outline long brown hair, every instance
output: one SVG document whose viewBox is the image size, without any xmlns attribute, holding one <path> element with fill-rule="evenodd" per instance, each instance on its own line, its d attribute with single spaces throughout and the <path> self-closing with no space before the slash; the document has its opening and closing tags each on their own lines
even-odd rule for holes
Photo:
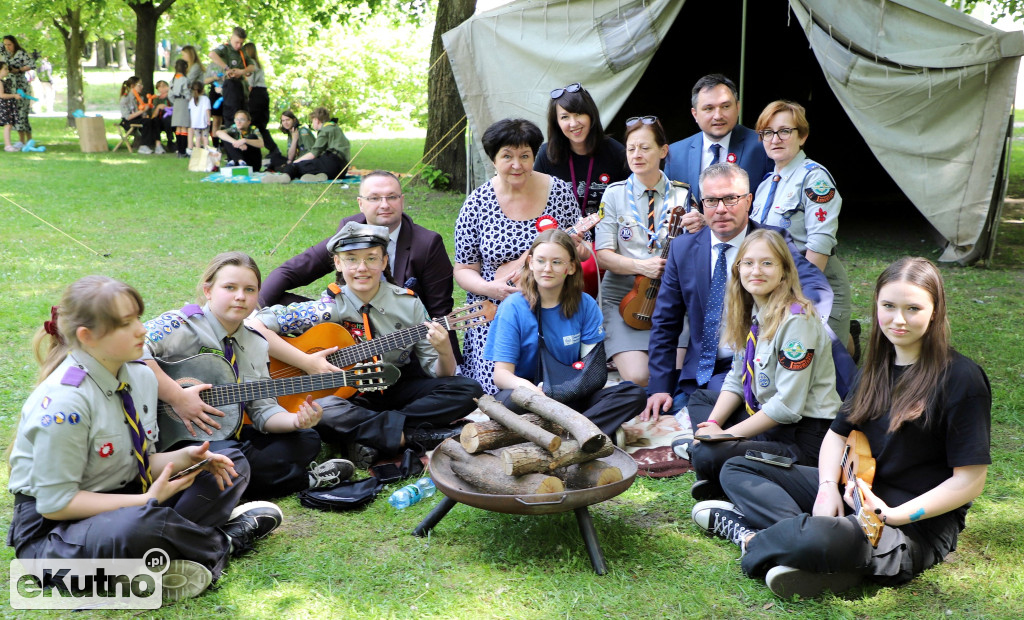
<svg viewBox="0 0 1024 620">
<path fill-rule="evenodd" d="M 189 54 L 191 59 L 187 61 L 189 69 L 194 65 L 198 65 L 200 72 L 204 72 L 204 67 L 201 61 L 200 61 L 198 53 L 195 47 L 191 45 L 187 45 L 181 48 L 182 55 Z"/>
<path fill-rule="evenodd" d="M 580 307 L 583 290 L 583 279 L 581 262 L 577 254 L 574 242 L 568 234 L 559 229 L 549 229 L 538 234 L 528 252 L 524 265 L 521 280 L 521 290 L 531 309 L 536 310 L 536 305 L 541 301 L 538 287 L 532 271 L 529 266 L 536 248 L 542 243 L 552 243 L 560 246 L 567 251 L 570 262 L 575 268 L 573 273 L 567 275 L 560 293 L 559 300 L 562 316 L 568 319 L 575 315 Z"/>
<path fill-rule="evenodd" d="M 71 349 L 80 347 L 77 334 L 78 327 L 85 327 L 101 336 L 121 325 L 122 317 L 118 315 L 118 301 L 123 297 L 127 297 L 135 303 L 139 315 L 144 313 L 144 303 L 137 290 L 123 282 L 104 276 L 86 276 L 74 282 L 65 289 L 59 305 L 51 310 L 51 320 L 37 330 L 32 342 L 33 352 L 40 366 L 37 384 L 41 382 L 63 361 Z"/>
<path fill-rule="evenodd" d="M 742 285 L 738 266 L 752 244 L 758 241 L 765 242 L 782 272 L 782 281 L 771 293 L 765 306 L 758 309 L 759 339 L 766 338 L 770 340 L 790 313 L 790 307 L 795 303 L 802 306 L 808 320 L 817 320 L 817 314 L 813 305 L 803 294 L 794 260 L 784 239 L 778 232 L 766 229 L 759 229 L 748 234 L 739 248 L 736 260 L 731 267 L 731 276 L 727 290 L 725 315 L 726 319 L 723 335 L 724 342 L 735 351 L 743 350 L 752 321 L 751 314 L 754 302 L 753 296 Z"/>
<path fill-rule="evenodd" d="M 261 272 L 254 259 L 247 254 L 239 251 L 231 251 L 221 253 L 214 257 L 208 265 L 200 279 L 197 288 L 197 298 L 200 304 L 206 304 L 205 289 L 213 286 L 217 275 L 224 266 L 235 266 L 249 269 L 254 273 L 257 279 L 257 288 L 261 288 L 262 282 Z"/>
<path fill-rule="evenodd" d="M 950 334 L 942 276 L 937 267 L 928 259 L 919 257 L 904 257 L 893 263 L 881 273 L 876 283 L 872 316 L 872 328 L 865 363 L 852 399 L 847 400 L 843 407 L 850 423 L 857 424 L 880 418 L 890 411 L 889 433 L 895 432 L 905 423 L 915 420 L 928 412 L 951 360 Z M 888 283 L 905 282 L 921 288 L 931 296 L 933 303 L 933 314 L 927 330 L 921 340 L 921 349 L 918 359 L 904 371 L 894 384 L 892 380 L 896 354 L 895 348 L 878 326 L 878 302 L 880 289 Z"/>
</svg>

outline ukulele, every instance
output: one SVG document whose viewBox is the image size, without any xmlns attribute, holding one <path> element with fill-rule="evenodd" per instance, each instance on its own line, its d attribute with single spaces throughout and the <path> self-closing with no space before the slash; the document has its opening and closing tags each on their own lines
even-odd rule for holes
<svg viewBox="0 0 1024 620">
<path fill-rule="evenodd" d="M 500 266 L 495 273 L 493 281 L 498 282 L 503 282 L 510 286 L 516 286 L 516 282 L 512 281 L 514 277 L 518 276 L 525 263 L 521 263 L 527 254 L 525 252 L 518 259 L 511 261 Z M 603 213 L 599 211 L 581 218 L 576 224 L 564 230 L 570 235 L 580 235 L 592 229 L 603 218 Z M 547 228 L 541 228 L 539 232 L 549 229 Z"/>
<path fill-rule="evenodd" d="M 287 343 L 308 354 L 337 346 L 338 350 L 328 355 L 327 360 L 335 366 L 348 368 L 355 364 L 392 350 L 401 349 L 425 338 L 428 330 L 427 326 L 422 324 L 387 334 L 358 344 L 349 332 L 338 323 L 322 323 L 311 328 L 299 336 L 284 339 Z M 486 324 L 492 320 L 496 311 L 495 303 L 486 300 L 456 309 L 444 317 L 432 320 L 447 330 L 461 330 Z M 303 371 L 271 357 L 270 362 L 271 377 L 292 377 L 304 375 Z M 323 389 L 312 392 L 314 400 L 333 394 L 341 398 L 349 398 L 360 389 L 346 385 L 338 389 Z M 278 403 L 291 411 L 305 396 L 278 396 Z"/>
<path fill-rule="evenodd" d="M 871 450 L 867 437 L 862 432 L 854 430 L 849 433 L 840 466 L 840 482 L 845 484 L 852 480 L 856 482 L 852 494 L 857 521 L 873 548 L 878 546 L 884 525 L 878 515 L 864 507 L 864 495 L 861 485 L 871 486 L 875 472 L 875 460 L 871 455 Z"/>
<path fill-rule="evenodd" d="M 395 383 L 401 375 L 398 368 L 390 364 L 365 364 L 347 371 L 239 383 L 231 365 L 221 354 L 203 353 L 174 362 L 156 359 L 162 370 L 184 388 L 203 383 L 216 384 L 200 393 L 200 398 L 206 403 L 222 411 L 226 415 L 220 420 L 221 429 L 213 429 L 213 434 L 193 437 L 170 404 L 159 400 L 157 408 L 160 435 L 158 448 L 163 451 L 180 441 L 222 440 L 232 438 L 243 423 L 242 404 L 256 399 L 271 398 L 294 393 L 295 406 L 288 411 L 296 411 L 306 394 L 327 388 L 333 389 L 343 386 L 366 391 L 381 390 Z"/>
<path fill-rule="evenodd" d="M 633 287 L 622 299 L 619 306 L 619 311 L 624 321 L 628 326 L 638 330 L 650 330 L 652 325 L 652 317 L 662 278 L 654 278 L 638 275 L 635 279 Z M 671 241 L 683 231 L 682 219 L 686 209 L 681 205 L 677 205 L 668 212 L 669 222 L 666 240 L 660 256 L 663 260 L 668 256 Z"/>
</svg>

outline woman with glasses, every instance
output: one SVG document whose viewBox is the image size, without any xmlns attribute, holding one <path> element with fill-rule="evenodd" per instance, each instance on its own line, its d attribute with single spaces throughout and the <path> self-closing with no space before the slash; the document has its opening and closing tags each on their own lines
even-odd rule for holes
<svg viewBox="0 0 1024 620">
<path fill-rule="evenodd" d="M 859 323 L 851 322 L 851 297 L 849 280 L 845 268 L 837 256 L 837 241 L 838 219 L 842 201 L 831 175 L 824 167 L 807 157 L 802 148 L 810 132 L 804 107 L 795 102 L 780 100 L 769 103 L 757 120 L 756 131 L 769 158 L 775 162 L 774 173 L 766 178 L 756 190 L 751 216 L 755 221 L 785 229 L 808 260 L 822 270 L 833 290 L 834 298 L 828 323 L 841 343 L 845 343 L 855 359 L 859 358 Z"/>
<path fill-rule="evenodd" d="M 498 303 L 517 291 L 527 251 L 539 232 L 552 227 L 568 229 L 579 220 L 579 205 L 570 185 L 565 181 L 534 170 L 534 158 L 543 138 L 540 129 L 532 122 L 522 119 L 503 119 L 491 125 L 482 136 L 483 145 L 496 170 L 496 175 L 467 196 L 457 219 L 455 229 L 455 280 L 467 293 L 467 304 L 487 299 Z M 469 328 L 465 334 L 461 374 L 479 381 L 486 393 L 495 393 L 497 389 L 492 382 L 493 364 L 481 356 L 487 338 L 488 326 Z M 581 257 L 589 256 L 591 251 L 588 243 L 579 241 Z M 512 263 L 504 270 L 515 274 L 508 277 L 496 278 L 499 268 Z"/>
<path fill-rule="evenodd" d="M 493 381 L 500 390 L 495 397 L 511 408 L 519 410 L 510 400 L 512 391 L 519 386 L 543 393 L 540 357 L 547 363 L 552 359 L 566 366 L 579 364 L 604 338 L 601 312 L 595 300 L 583 291 L 582 270 L 573 239 L 558 229 L 544 231 L 537 236 L 529 250 L 522 280 L 521 292 L 514 293 L 499 307 L 487 340 L 484 357 L 494 363 Z M 624 381 L 610 387 L 602 387 L 572 402 L 565 403 L 591 420 L 607 435 L 614 437 L 621 424 L 635 417 L 647 403 L 645 389 Z M 541 347 L 545 348 L 549 357 L 542 357 Z"/>
<path fill-rule="evenodd" d="M 631 117 L 627 122 L 625 135 L 627 162 L 632 173 L 625 181 L 612 184 L 605 192 L 602 205 L 604 216 L 596 227 L 595 244 L 598 265 L 606 271 L 602 283 L 602 310 L 606 335 L 606 353 L 615 364 L 623 380 L 646 386 L 649 378 L 648 359 L 649 325 L 633 327 L 627 324 L 620 312 L 620 303 L 632 289 L 638 275 L 660 280 L 664 270 L 671 207 L 689 204 L 689 193 L 684 185 L 670 182 L 660 168 L 668 152 L 667 137 L 660 122 L 655 116 Z M 653 314 L 654 303 L 652 298 L 649 313 Z"/>
<path fill-rule="evenodd" d="M 784 238 L 775 230 L 759 229 L 749 233 L 740 246 L 727 286 L 721 341 L 734 351 L 732 366 L 708 420 L 697 425 L 696 435 L 717 435 L 725 432 L 745 440 L 715 443 L 694 441 L 689 455 L 697 478 L 690 492 L 697 501 L 724 496 L 718 475 L 728 458 L 745 455 L 748 449 L 781 456 L 802 465 L 817 466 L 820 445 L 842 402 L 836 390 L 836 370 L 831 354 L 831 340 L 810 301 L 804 296 L 795 263 Z"/>
<path fill-rule="evenodd" d="M 581 215 L 589 215 L 598 211 L 605 190 L 610 184 L 627 179 L 628 175 L 623 144 L 605 135 L 600 119 L 598 107 L 589 93 L 579 82 L 551 91 L 548 109 L 548 142 L 540 146 L 534 167 L 535 171 L 546 173 L 571 183 L 578 201 Z M 584 290 L 595 298 L 598 293 L 598 274 L 596 262 L 591 257 L 583 262 Z"/>
</svg>

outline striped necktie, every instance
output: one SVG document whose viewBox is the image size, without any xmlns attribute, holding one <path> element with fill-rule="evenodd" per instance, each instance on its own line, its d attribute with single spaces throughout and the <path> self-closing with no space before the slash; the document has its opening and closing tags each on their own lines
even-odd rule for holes
<svg viewBox="0 0 1024 620">
<path fill-rule="evenodd" d="M 129 392 L 129 386 L 125 383 L 120 383 L 117 391 L 122 401 L 123 409 L 131 435 L 134 456 L 139 470 L 139 478 L 142 485 L 142 492 L 146 491 L 153 481 L 147 451 L 148 445 L 142 425 Z"/>
<path fill-rule="evenodd" d="M 756 319 L 754 319 L 747 337 L 745 354 L 744 359 L 744 371 L 742 381 L 745 405 L 748 414 L 753 415 L 759 410 L 760 406 L 754 394 L 753 385 L 754 372 L 753 367 L 753 360 L 755 353 L 759 328 Z"/>
<path fill-rule="evenodd" d="M 645 190 L 648 195 L 648 204 L 649 208 L 648 219 L 648 228 L 650 232 L 650 236 L 653 240 L 656 234 L 655 229 L 656 224 L 655 221 L 655 190 Z"/>
<path fill-rule="evenodd" d="M 237 357 L 234 350 L 234 346 L 235 339 L 231 337 L 225 337 L 223 354 L 225 358 L 231 366 L 234 374 L 236 383 L 242 383 L 238 367 Z M 235 439 L 240 439 L 240 435 L 243 427 L 247 424 L 252 423 L 247 414 L 244 403 L 242 402 L 240 414 L 244 417 L 235 434 Z"/>
</svg>

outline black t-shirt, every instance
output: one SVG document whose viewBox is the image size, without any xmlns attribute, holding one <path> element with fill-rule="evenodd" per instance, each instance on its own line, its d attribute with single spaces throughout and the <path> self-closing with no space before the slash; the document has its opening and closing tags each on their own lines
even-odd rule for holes
<svg viewBox="0 0 1024 620">
<path fill-rule="evenodd" d="M 880 418 L 855 426 L 847 422 L 845 411 L 841 410 L 831 425 L 831 430 L 845 437 L 853 430 L 860 430 L 867 436 L 876 465 L 872 491 L 890 506 L 897 506 L 930 490 L 952 476 L 954 467 L 990 464 L 991 389 L 986 374 L 975 362 L 952 350 L 952 359 L 939 384 L 939 391 L 930 410 L 916 420 L 906 423 L 894 434 L 888 433 L 890 416 L 888 412 Z M 958 519 L 958 530 L 963 530 L 968 504 L 948 513 L 907 525 L 901 529 L 918 530 L 919 540 L 931 540 L 943 530 L 949 519 Z M 896 366 L 893 371 L 893 384 L 907 368 Z M 925 427 L 925 418 L 930 418 L 933 422 Z"/>
<path fill-rule="evenodd" d="M 626 164 L 625 147 L 616 140 L 606 137 L 593 156 L 593 169 L 590 175 L 590 189 L 587 196 L 585 215 L 597 212 L 604 192 L 608 185 L 628 178 L 630 172 Z M 535 170 L 560 178 L 572 184 L 572 174 L 570 170 L 569 160 L 554 165 L 547 157 L 547 142 L 539 148 L 534 166 Z M 579 200 L 583 195 L 590 165 L 591 157 L 578 155 L 570 151 L 576 182 L 574 190 Z"/>
</svg>

